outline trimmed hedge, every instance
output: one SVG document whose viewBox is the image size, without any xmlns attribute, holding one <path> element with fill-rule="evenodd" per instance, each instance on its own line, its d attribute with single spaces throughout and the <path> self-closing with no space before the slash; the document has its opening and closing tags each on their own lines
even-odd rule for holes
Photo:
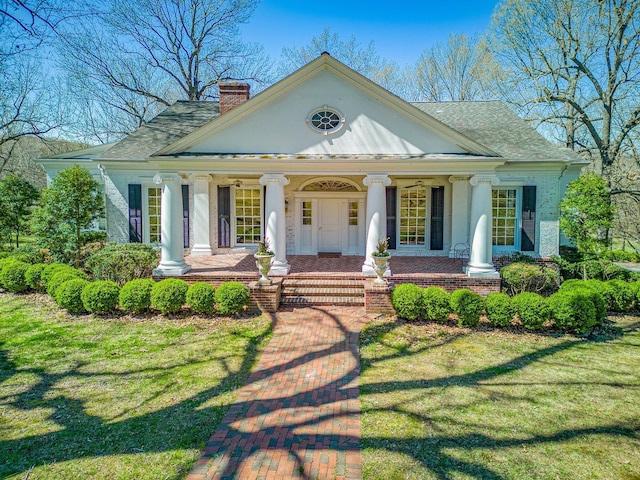
<svg viewBox="0 0 640 480">
<path fill-rule="evenodd" d="M 450 299 L 450 304 L 453 311 L 458 317 L 458 325 L 461 327 L 470 327 L 477 326 L 484 309 L 484 300 L 479 294 L 467 289 L 460 289 L 452 292 Z"/>
<path fill-rule="evenodd" d="M 559 283 L 559 274 L 555 269 L 534 264 L 519 262 L 514 262 L 501 269 L 500 273 L 504 287 L 509 294 L 514 295 L 525 292 L 543 292 L 555 290 Z"/>
<path fill-rule="evenodd" d="M 14 261 L 12 262 L 5 262 L 4 265 L 0 271 L 0 284 L 7 292 L 17 293 L 25 291 L 29 289 L 28 285 L 25 278 L 25 275 L 30 265 L 24 262 L 18 261 Z"/>
<path fill-rule="evenodd" d="M 186 300 L 186 295 L 188 288 L 188 284 L 183 280 L 175 278 L 169 278 L 156 283 L 151 290 L 151 303 L 152 307 L 158 310 L 165 315 L 179 312 Z"/>
<path fill-rule="evenodd" d="M 596 308 L 590 298 L 589 294 L 590 290 L 583 288 L 572 288 L 559 291 L 550 296 L 547 300 L 552 312 L 552 315 L 556 326 L 562 330 L 583 334 L 598 323 L 597 312 Z"/>
<path fill-rule="evenodd" d="M 543 296 L 532 292 L 525 292 L 514 296 L 511 300 L 512 304 L 522 323 L 525 328 L 531 330 L 537 330 L 541 328 L 544 323 L 550 319 L 551 313 L 551 309 Z"/>
<path fill-rule="evenodd" d="M 87 313 L 81 297 L 84 287 L 90 283 L 82 278 L 73 277 L 70 279 L 60 284 L 56 290 L 54 299 L 60 307 L 66 309 L 69 313 L 76 314 Z"/>
<path fill-rule="evenodd" d="M 25 280 L 28 286 L 32 289 L 38 291 L 46 291 L 42 281 L 42 274 L 44 270 L 48 265 L 43 263 L 37 263 L 29 266 L 25 274 Z"/>
<path fill-rule="evenodd" d="M 213 285 L 205 282 L 197 282 L 191 285 L 190 285 L 186 295 L 186 303 L 195 313 L 208 315 L 213 313 L 215 309 L 215 289 Z"/>
<path fill-rule="evenodd" d="M 250 294 L 248 288 L 244 285 L 238 282 L 225 282 L 218 287 L 215 291 L 215 298 L 217 310 L 221 315 L 228 315 L 241 312 L 248 304 L 250 299 Z"/>
<path fill-rule="evenodd" d="M 503 327 L 511 325 L 511 323 L 515 314 L 515 310 L 512 304 L 511 299 L 506 293 L 490 293 L 485 300 L 485 307 L 487 316 L 493 326 Z"/>
<path fill-rule="evenodd" d="M 563 292 L 576 290 L 583 291 L 585 294 L 593 304 L 596 310 L 596 317 L 599 324 L 607 317 L 607 308 L 604 296 L 600 293 L 604 291 L 604 282 L 597 280 L 590 280 L 586 281 L 573 279 L 567 281 L 562 284 L 559 292 Z"/>
<path fill-rule="evenodd" d="M 122 310 L 131 313 L 141 313 L 147 311 L 151 305 L 151 292 L 155 283 L 152 279 L 138 279 L 127 282 L 120 290 L 119 295 L 119 304 Z"/>
<path fill-rule="evenodd" d="M 629 283 L 621 280 L 610 280 L 604 283 L 604 289 L 605 301 L 607 304 L 607 308 L 611 311 L 624 313 L 630 310 L 635 300 L 635 292 Z"/>
<path fill-rule="evenodd" d="M 78 278 L 86 279 L 79 275 L 75 269 L 61 269 L 54 274 L 48 282 L 47 287 L 47 292 L 51 297 L 55 299 L 56 293 L 56 289 L 64 282 L 71 279 Z"/>
<path fill-rule="evenodd" d="M 122 285 L 131 280 L 151 277 L 153 269 L 158 265 L 158 254 L 151 246 L 139 243 L 114 244 L 108 245 L 90 256 L 85 265 L 97 280 L 111 280 L 122 286 Z"/>
<path fill-rule="evenodd" d="M 49 283 L 53 276 L 58 273 L 62 271 L 71 272 L 81 272 L 81 271 L 67 264 L 54 263 L 46 266 L 43 271 L 41 275 L 41 279 L 44 289 L 48 290 Z M 83 275 L 78 274 L 77 277 L 86 279 L 86 276 L 82 271 Z"/>
<path fill-rule="evenodd" d="M 415 320 L 421 315 L 423 303 L 423 290 L 418 286 L 411 283 L 406 283 L 396 286 L 392 292 L 391 298 L 393 307 L 399 317 L 409 320 Z"/>
<path fill-rule="evenodd" d="M 97 280 L 86 285 L 82 292 L 81 298 L 85 308 L 89 313 L 104 314 L 111 312 L 115 310 L 118 302 L 120 287 L 114 282 L 106 280 Z"/>
<path fill-rule="evenodd" d="M 422 315 L 426 320 L 435 321 L 441 323 L 445 323 L 448 319 L 451 312 L 450 299 L 450 294 L 440 287 L 434 286 L 425 288 L 422 292 Z"/>
</svg>

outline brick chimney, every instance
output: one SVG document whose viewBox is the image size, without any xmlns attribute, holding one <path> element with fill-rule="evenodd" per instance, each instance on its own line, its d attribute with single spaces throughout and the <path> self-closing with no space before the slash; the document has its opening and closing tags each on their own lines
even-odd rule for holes
<svg viewBox="0 0 640 480">
<path fill-rule="evenodd" d="M 246 83 L 234 82 L 218 82 L 219 92 L 219 106 L 221 115 L 227 112 L 249 99 L 250 91 L 250 85 Z"/>
</svg>

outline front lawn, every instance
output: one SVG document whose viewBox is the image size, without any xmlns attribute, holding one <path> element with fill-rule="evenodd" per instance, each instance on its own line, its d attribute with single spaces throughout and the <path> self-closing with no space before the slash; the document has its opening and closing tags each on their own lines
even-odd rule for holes
<svg viewBox="0 0 640 480">
<path fill-rule="evenodd" d="M 473 330 L 435 324 L 410 324 L 391 318 L 375 321 L 366 326 L 361 337 L 361 401 L 363 412 L 364 479 L 370 479 L 616 479 L 639 480 L 640 465 L 640 316 L 619 316 L 595 338 L 580 338 L 575 336 L 496 331 L 486 328 Z"/>
<path fill-rule="evenodd" d="M 237 389 L 243 385 L 270 333 L 270 322 L 264 317 L 237 319 L 184 317 L 172 319 L 152 316 L 143 320 L 126 317 L 103 319 L 86 316 L 72 317 L 63 312 L 44 295 L 18 296 L 0 293 L 0 478 L 21 479 L 182 479 L 190 469 L 221 419 L 226 406 L 233 402 Z"/>
</svg>

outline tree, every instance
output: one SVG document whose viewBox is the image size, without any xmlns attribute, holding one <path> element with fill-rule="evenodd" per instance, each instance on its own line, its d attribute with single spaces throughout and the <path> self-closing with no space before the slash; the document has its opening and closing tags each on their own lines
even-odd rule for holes
<svg viewBox="0 0 640 480">
<path fill-rule="evenodd" d="M 56 260 L 66 262 L 72 260 L 77 268 L 80 264 L 81 249 L 89 235 L 82 230 L 91 228 L 93 222 L 102 216 L 104 212 L 104 201 L 100 185 L 86 169 L 77 165 L 58 173 L 49 187 L 42 192 L 39 206 L 34 212 L 34 219 L 32 228 L 41 246 L 49 249 Z"/>
<path fill-rule="evenodd" d="M 62 38 L 63 64 L 74 84 L 82 87 L 83 99 L 93 114 L 94 100 L 104 103 L 98 113 L 112 120 L 120 115 L 125 117 L 122 130 L 129 130 L 156 115 L 159 110 L 178 100 L 209 100 L 218 98 L 217 83 L 222 80 L 250 80 L 261 83 L 268 76 L 269 64 L 260 47 L 242 42 L 239 33 L 239 26 L 248 20 L 256 7 L 257 0 L 133 0 L 126 2 L 112 1 L 81 25 L 73 25 Z"/>
<path fill-rule="evenodd" d="M 9 232 L 11 236 L 15 235 L 15 246 L 19 248 L 19 235 L 24 232 L 27 226 L 27 221 L 31 212 L 31 208 L 39 196 L 38 190 L 25 180 L 19 176 L 14 174 L 8 174 L 0 183 L 0 210 L 2 214 L 0 217 L 0 229 Z"/>
<path fill-rule="evenodd" d="M 567 237 L 574 242 L 579 252 L 588 255 L 596 255 L 608 247 L 607 230 L 612 226 L 614 215 L 614 209 L 610 201 L 608 188 L 603 178 L 592 172 L 582 174 L 578 179 L 569 183 L 566 190 L 565 196 L 560 206 L 560 228 Z"/>
<path fill-rule="evenodd" d="M 438 43 L 430 49 L 423 51 L 417 64 L 415 74 L 417 79 L 418 99 L 428 101 L 456 101 L 483 100 L 495 98 L 493 86 L 500 80 L 500 70 L 492 55 L 483 42 L 475 38 L 470 38 L 464 35 L 455 35 L 451 34 L 446 45 Z"/>
<path fill-rule="evenodd" d="M 628 193 L 640 196 L 640 189 L 624 190 L 613 182 L 622 159 L 636 151 L 634 140 L 640 121 L 640 3 L 636 0 L 504 0 L 497 9 L 492 25 L 491 48 L 503 66 L 511 75 L 511 82 L 504 84 L 504 94 L 531 118 L 541 123 L 544 133 L 557 139 L 568 147 L 584 154 L 592 160 L 595 171 L 602 174 L 612 189 L 611 194 Z"/>
<path fill-rule="evenodd" d="M 327 27 L 317 36 L 312 37 L 311 41 L 308 45 L 300 47 L 284 47 L 282 51 L 282 57 L 278 67 L 279 76 L 284 77 L 313 60 L 325 51 L 335 58 L 373 81 L 395 93 L 399 93 L 398 88 L 400 84 L 399 69 L 398 65 L 380 57 L 372 40 L 365 47 L 352 36 L 346 41 Z"/>
</svg>

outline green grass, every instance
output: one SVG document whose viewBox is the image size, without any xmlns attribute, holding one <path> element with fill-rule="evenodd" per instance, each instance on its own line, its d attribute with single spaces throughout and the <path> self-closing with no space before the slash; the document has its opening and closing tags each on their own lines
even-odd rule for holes
<svg viewBox="0 0 640 480">
<path fill-rule="evenodd" d="M 364 479 L 401 479 L 640 479 L 640 317 L 615 317 L 616 326 L 609 325 L 596 340 L 566 336 L 460 329 L 451 326 L 403 323 L 393 318 L 377 320 L 366 326 L 361 337 L 361 390 Z"/>
<path fill-rule="evenodd" d="M 70 317 L 42 296 L 17 296 L 0 294 L 0 478 L 19 479 L 176 479 L 185 477 L 228 406 L 234 400 L 237 388 L 243 385 L 270 333 L 270 321 L 263 317 L 239 319 L 205 319 L 194 317 L 170 319 L 151 317 L 143 320 L 130 318 L 102 319 L 89 316 Z"/>
</svg>

